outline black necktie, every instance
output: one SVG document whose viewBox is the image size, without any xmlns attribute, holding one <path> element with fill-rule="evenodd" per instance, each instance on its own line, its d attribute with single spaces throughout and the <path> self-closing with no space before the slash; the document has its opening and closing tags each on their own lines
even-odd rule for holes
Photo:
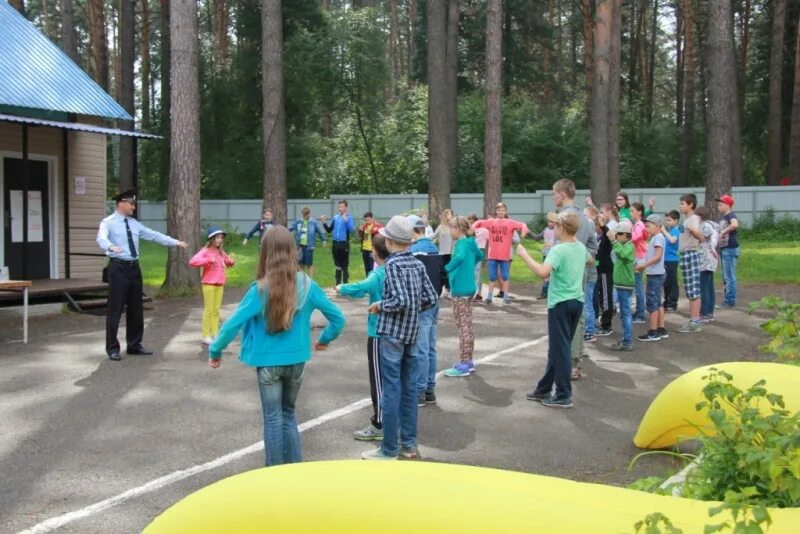
<svg viewBox="0 0 800 534">
<path fill-rule="evenodd" d="M 135 260 L 138 256 L 133 237 L 127 218 L 124 219 L 126 228 L 128 243 L 131 257 Z"/>
</svg>

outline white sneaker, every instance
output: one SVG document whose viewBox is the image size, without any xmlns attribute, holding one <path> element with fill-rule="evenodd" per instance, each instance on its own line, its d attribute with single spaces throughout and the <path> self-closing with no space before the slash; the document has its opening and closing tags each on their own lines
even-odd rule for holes
<svg viewBox="0 0 800 534">
<path fill-rule="evenodd" d="M 205 345 L 209 345 L 213 343 L 214 339 L 215 338 L 209 337 L 205 337 L 202 339 L 202 343 Z"/>
<path fill-rule="evenodd" d="M 391 456 L 385 455 L 380 447 L 379 448 L 371 449 L 367 451 L 362 452 L 361 458 L 365 460 L 398 460 L 397 456 Z"/>
</svg>

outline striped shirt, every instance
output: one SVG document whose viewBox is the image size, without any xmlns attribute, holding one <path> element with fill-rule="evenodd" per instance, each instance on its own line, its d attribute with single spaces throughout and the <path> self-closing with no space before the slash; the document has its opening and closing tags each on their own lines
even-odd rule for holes
<svg viewBox="0 0 800 534">
<path fill-rule="evenodd" d="M 416 342 L 419 328 L 419 311 L 428 309 L 438 302 L 437 294 L 427 275 L 424 265 L 409 252 L 391 253 L 385 264 L 386 277 L 383 283 L 383 299 L 380 304 L 380 312 L 376 333 L 393 337 L 407 344 L 412 344 Z"/>
</svg>

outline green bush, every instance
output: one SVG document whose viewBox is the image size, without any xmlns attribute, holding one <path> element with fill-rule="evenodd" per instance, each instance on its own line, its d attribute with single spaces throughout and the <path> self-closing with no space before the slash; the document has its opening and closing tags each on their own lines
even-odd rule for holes
<svg viewBox="0 0 800 534">
<path fill-rule="evenodd" d="M 770 337 L 770 341 L 759 348 L 764 352 L 774 354 L 777 361 L 789 364 L 800 365 L 800 304 L 787 302 L 775 296 L 769 296 L 750 304 L 750 313 L 758 309 L 775 310 L 775 316 L 760 326 Z"/>
<path fill-rule="evenodd" d="M 758 215 L 750 228 L 741 228 L 742 236 L 750 240 L 782 241 L 792 241 L 797 242 L 800 238 L 800 219 L 796 219 L 788 215 L 778 218 L 773 208 L 769 207 Z"/>
</svg>

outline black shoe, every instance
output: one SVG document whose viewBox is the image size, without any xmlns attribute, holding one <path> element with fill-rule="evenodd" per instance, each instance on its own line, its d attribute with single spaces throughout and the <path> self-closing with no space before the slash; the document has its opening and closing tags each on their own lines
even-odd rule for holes
<svg viewBox="0 0 800 534">
<path fill-rule="evenodd" d="M 551 395 L 549 393 L 545 394 L 534 391 L 526 394 L 526 399 L 531 401 L 536 402 L 542 403 L 544 400 L 549 399 Z"/>
<path fill-rule="evenodd" d="M 432 391 L 426 391 L 424 394 L 424 398 L 425 404 L 433 404 L 437 403 L 435 393 Z"/>
<path fill-rule="evenodd" d="M 109 359 L 113 361 L 119 361 L 121 360 L 121 356 L 119 351 L 117 350 L 113 350 L 115 351 L 111 351 L 108 355 Z"/>
<path fill-rule="evenodd" d="M 499 291 L 496 296 L 496 297 L 501 298 L 505 297 L 504 296 L 504 292 L 503 291 Z"/>
<path fill-rule="evenodd" d="M 151 355 L 155 353 L 152 350 L 148 349 L 141 345 L 137 347 L 129 348 L 128 347 L 127 354 L 132 355 Z"/>
<path fill-rule="evenodd" d="M 418 395 L 418 407 L 424 407 L 426 404 L 425 398 L 425 394 L 424 392 L 420 392 Z"/>
</svg>

